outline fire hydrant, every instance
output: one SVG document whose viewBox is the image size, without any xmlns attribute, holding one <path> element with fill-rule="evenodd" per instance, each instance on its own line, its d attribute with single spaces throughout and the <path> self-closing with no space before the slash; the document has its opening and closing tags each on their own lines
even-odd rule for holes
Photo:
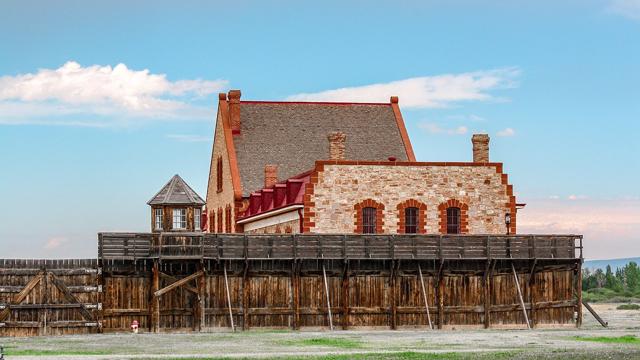
<svg viewBox="0 0 640 360">
<path fill-rule="evenodd" d="M 137 320 L 133 320 L 131 324 L 131 328 L 133 333 L 136 334 L 138 333 L 139 325 L 138 321 Z"/>
</svg>

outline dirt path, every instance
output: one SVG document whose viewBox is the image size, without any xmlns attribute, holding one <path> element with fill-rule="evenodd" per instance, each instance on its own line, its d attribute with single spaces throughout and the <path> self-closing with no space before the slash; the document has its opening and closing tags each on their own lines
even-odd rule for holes
<svg viewBox="0 0 640 360">
<path fill-rule="evenodd" d="M 232 333 L 139 334 L 114 334 L 52 337 L 5 339 L 0 340 L 9 351 L 21 356 L 6 356 L 7 359 L 37 360 L 48 359 L 62 360 L 71 359 L 113 359 L 226 357 L 239 358 L 254 357 L 258 358 L 320 356 L 343 354 L 393 354 L 406 352 L 425 353 L 508 353 L 510 357 L 525 358 L 568 358 L 591 358 L 596 355 L 612 358 L 640 357 L 640 344 L 605 343 L 592 341 L 579 341 L 576 337 L 617 337 L 629 335 L 640 337 L 640 310 L 615 310 L 616 305 L 605 304 L 593 306 L 610 325 L 608 329 L 603 328 L 586 312 L 583 329 L 569 327 L 557 329 L 515 330 L 405 330 L 292 332 L 288 331 L 255 331 Z"/>
</svg>

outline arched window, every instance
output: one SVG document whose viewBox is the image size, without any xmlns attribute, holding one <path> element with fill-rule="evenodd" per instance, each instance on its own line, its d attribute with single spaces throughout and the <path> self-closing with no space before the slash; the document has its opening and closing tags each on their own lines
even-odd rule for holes
<svg viewBox="0 0 640 360">
<path fill-rule="evenodd" d="M 447 223 L 447 234 L 460 234 L 460 208 L 456 207 L 450 207 L 446 209 Z"/>
<path fill-rule="evenodd" d="M 218 233 L 222 233 L 223 231 L 223 212 L 222 208 L 219 208 L 218 211 L 217 218 L 218 216 L 217 227 L 217 231 Z"/>
<path fill-rule="evenodd" d="M 367 234 L 376 234 L 376 215 L 377 209 L 372 207 L 366 207 L 362 209 L 362 233 Z"/>
<path fill-rule="evenodd" d="M 418 233 L 418 215 L 419 209 L 415 207 L 407 207 L 404 212 L 405 226 L 404 233 L 409 234 L 413 234 Z"/>
<path fill-rule="evenodd" d="M 383 215 L 384 205 L 371 199 L 368 199 L 354 205 L 355 215 L 355 233 L 368 234 L 376 234 L 383 233 Z"/>
</svg>

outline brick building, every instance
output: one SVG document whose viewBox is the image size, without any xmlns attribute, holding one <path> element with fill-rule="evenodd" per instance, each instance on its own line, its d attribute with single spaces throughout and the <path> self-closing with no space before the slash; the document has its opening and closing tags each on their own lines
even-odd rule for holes
<svg viewBox="0 0 640 360">
<path fill-rule="evenodd" d="M 285 233 L 428 233 L 497 234 L 516 233 L 516 217 L 517 205 L 502 164 L 489 162 L 489 136 L 482 134 L 472 135 L 473 162 L 416 162 L 396 97 L 391 97 L 390 103 L 347 103 L 240 101 L 240 90 L 231 90 L 228 94 L 220 93 L 206 202 L 207 232 Z"/>
</svg>

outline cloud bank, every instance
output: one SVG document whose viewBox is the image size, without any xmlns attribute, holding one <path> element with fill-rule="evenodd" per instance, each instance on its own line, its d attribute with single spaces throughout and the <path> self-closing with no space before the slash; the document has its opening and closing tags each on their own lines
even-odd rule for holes
<svg viewBox="0 0 640 360">
<path fill-rule="evenodd" d="M 93 65 L 84 67 L 76 62 L 70 61 L 56 69 L 41 69 L 34 73 L 0 77 L 0 112 L 4 115 L 0 119 L 0 123 L 11 124 L 26 124 L 77 125 L 108 124 L 112 117 L 152 119 L 174 119 L 197 118 L 211 115 L 212 110 L 193 105 L 198 99 L 225 89 L 229 83 L 224 80 L 207 81 L 199 79 L 171 81 L 167 79 L 165 74 L 154 74 L 147 70 L 131 70 L 124 64 L 119 64 L 114 67 L 109 66 Z"/>
<path fill-rule="evenodd" d="M 442 108 L 449 107 L 459 102 L 472 101 L 490 101 L 503 100 L 488 92 L 500 89 L 517 87 L 517 79 L 520 73 L 519 68 L 503 68 L 493 70 L 454 74 L 448 74 L 433 76 L 418 77 L 384 83 L 379 83 L 362 86 L 341 88 L 313 93 L 302 93 L 290 96 L 286 99 L 292 101 L 318 101 L 341 102 L 388 102 L 391 95 L 399 96 L 401 104 L 404 108 Z"/>
<path fill-rule="evenodd" d="M 640 0 L 612 0 L 609 5 L 608 10 L 613 13 L 635 20 L 640 20 Z"/>
</svg>

